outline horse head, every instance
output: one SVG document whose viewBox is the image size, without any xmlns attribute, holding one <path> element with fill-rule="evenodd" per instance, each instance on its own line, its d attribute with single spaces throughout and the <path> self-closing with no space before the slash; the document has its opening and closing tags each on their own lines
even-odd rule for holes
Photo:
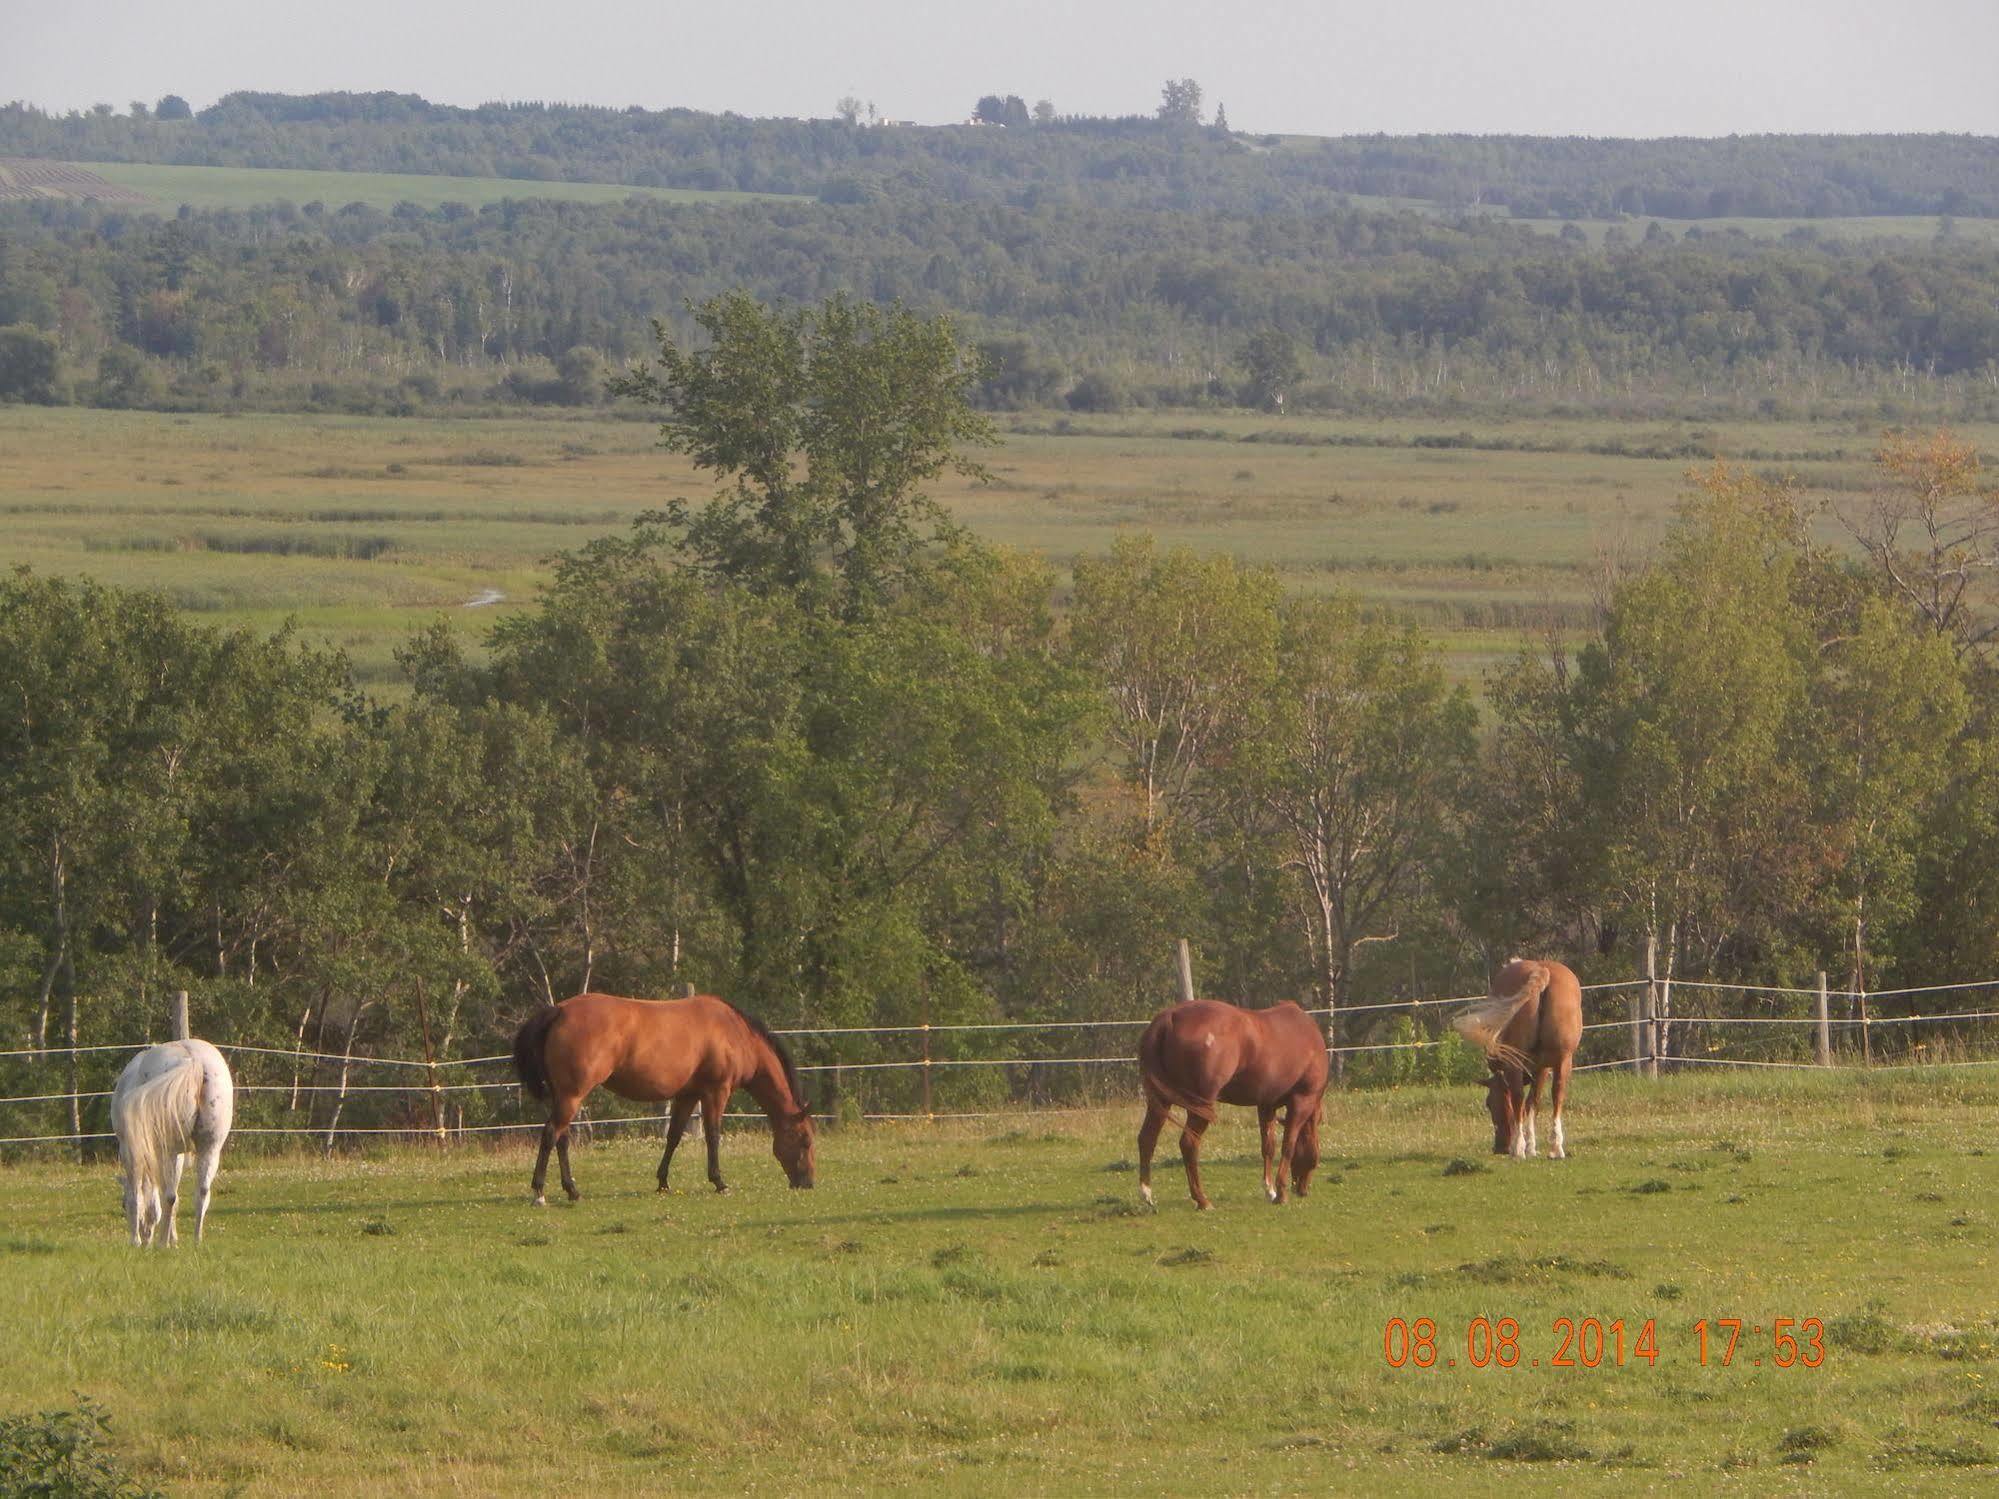
<svg viewBox="0 0 1999 1499">
<path fill-rule="evenodd" d="M 811 1188 L 815 1185 L 816 1160 L 814 1127 L 808 1102 L 801 1098 L 796 1110 L 781 1110 L 773 1114 L 773 1152 L 785 1172 L 792 1189 Z"/>
</svg>

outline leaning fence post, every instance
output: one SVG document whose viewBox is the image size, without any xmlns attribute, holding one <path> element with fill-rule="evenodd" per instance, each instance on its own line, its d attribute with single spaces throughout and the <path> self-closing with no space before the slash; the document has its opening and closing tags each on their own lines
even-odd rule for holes
<svg viewBox="0 0 1999 1499">
<path fill-rule="evenodd" d="M 189 995 L 187 990 L 178 990 L 175 995 L 172 1004 L 172 1014 L 171 1018 L 173 1039 L 180 1040 L 190 1039 L 189 1004 Z"/>
<path fill-rule="evenodd" d="M 1821 970 L 1818 974 L 1816 1002 L 1816 1059 L 1819 1066 L 1828 1066 L 1832 1065 L 1830 1039 L 1827 974 Z"/>
</svg>

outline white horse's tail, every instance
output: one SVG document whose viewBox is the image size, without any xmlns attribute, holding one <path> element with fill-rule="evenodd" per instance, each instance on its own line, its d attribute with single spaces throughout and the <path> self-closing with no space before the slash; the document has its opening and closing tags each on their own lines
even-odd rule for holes
<svg viewBox="0 0 1999 1499">
<path fill-rule="evenodd" d="M 169 1070 L 140 1083 L 113 1099 L 113 1126 L 119 1140 L 123 1164 L 132 1184 L 143 1193 L 160 1191 L 159 1169 L 164 1153 L 190 1151 L 202 1097 L 205 1069 L 200 1059 L 190 1056 Z"/>
<path fill-rule="evenodd" d="M 1468 1006 L 1453 1017 L 1452 1026 L 1490 1058 L 1526 1070 L 1531 1067 L 1531 1060 L 1524 1051 L 1502 1040 L 1501 1035 L 1523 1006 L 1543 992 L 1549 980 L 1549 972 L 1543 964 L 1523 965 L 1528 969 L 1520 988 L 1511 994 L 1495 994 Z"/>
</svg>

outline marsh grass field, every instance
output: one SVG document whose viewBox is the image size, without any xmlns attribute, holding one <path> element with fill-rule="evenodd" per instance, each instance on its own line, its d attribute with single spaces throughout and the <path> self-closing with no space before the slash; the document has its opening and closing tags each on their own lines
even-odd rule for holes
<svg viewBox="0 0 1999 1499">
<path fill-rule="evenodd" d="M 1329 1097 L 1322 1168 L 1309 1198 L 1279 1209 L 1262 1201 L 1249 1117 L 1227 1110 L 1205 1152 L 1214 1213 L 1193 1211 L 1170 1143 L 1157 1165 L 1160 1208 L 1139 1208 L 1132 1157 L 1137 1108 L 841 1129 L 821 1136 L 819 1188 L 789 1192 L 758 1130 L 731 1131 L 724 1148 L 731 1195 L 715 1197 L 687 1160 L 672 1195 L 653 1193 L 654 1140 L 579 1148 L 582 1203 L 535 1211 L 526 1202 L 527 1148 L 400 1148 L 331 1158 L 228 1153 L 204 1247 L 141 1253 L 124 1244 L 115 1167 L 21 1160 L 0 1169 L 9 1222 L 0 1233 L 0 1410 L 50 1408 L 89 1395 L 110 1409 L 115 1447 L 139 1476 L 177 1492 L 273 1494 L 919 1490 L 948 1493 L 1659 1492 L 1690 1477 L 1710 1492 L 1962 1493 L 1999 1475 L 1999 1314 L 1994 1305 L 1999 1074 L 1970 1069 L 1889 1075 L 1589 1077 L 1576 1090 L 1568 1162 L 1496 1160 L 1475 1088 L 1359 1092 Z M 1656 1326 L 1657 1361 L 1555 1369 L 1557 1318 Z M 1466 1332 L 1475 1318 L 1518 1320 L 1519 1364 L 1473 1369 Z M 1388 1366 L 1383 1330 L 1427 1316 L 1439 1327 L 1435 1367 Z M 1775 1368 L 1774 1318 L 1822 1320 L 1822 1366 Z M 1700 1365 L 1695 1322 L 1744 1322 L 1733 1363 Z"/>
<path fill-rule="evenodd" d="M 1467 679 L 1547 630 L 1570 630 L 1587 617 L 1600 554 L 1654 540 L 1705 452 L 1789 474 L 1834 500 L 1864 489 L 1877 431 L 1867 424 L 1363 421 L 1200 413 L 1134 413 L 1093 418 L 1033 414 L 1004 419 L 1005 441 L 981 454 L 992 482 L 941 481 L 934 493 L 976 533 L 1043 554 L 1059 569 L 1136 531 L 1274 567 L 1296 589 L 1344 588 L 1421 626 L 1445 642 L 1454 672 Z M 553 554 L 627 527 L 633 517 L 674 497 L 705 498 L 710 484 L 657 446 L 651 423 L 611 418 L 499 417 L 460 420 L 281 415 L 195 415 L 10 407 L 0 409 L 0 561 L 157 589 L 218 622 L 272 627 L 286 619 L 350 652 L 364 681 L 385 688 L 395 681 L 391 652 L 412 628 L 443 615 L 470 633 L 532 598 Z M 463 606 L 495 591 L 505 597 L 487 609 Z M 1965 433 L 1991 447 L 1995 429 Z"/>
</svg>

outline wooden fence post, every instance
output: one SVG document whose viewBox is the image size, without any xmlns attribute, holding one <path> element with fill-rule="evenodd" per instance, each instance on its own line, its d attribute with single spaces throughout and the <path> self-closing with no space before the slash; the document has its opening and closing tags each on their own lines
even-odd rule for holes
<svg viewBox="0 0 1999 1499">
<path fill-rule="evenodd" d="M 422 1032 L 435 1136 L 441 1145 L 446 1135 L 441 1084 L 437 1068 L 427 1010 L 425 986 L 420 979 L 414 984 Z"/>
<path fill-rule="evenodd" d="M 1183 1002 L 1190 1002 L 1196 997 L 1192 975 L 1190 946 L 1187 939 L 1183 938 L 1178 941 L 1178 968 L 1181 998 Z"/>
<path fill-rule="evenodd" d="M 1646 1019 L 1645 1074 L 1655 1080 L 1658 1075 L 1658 1031 L 1659 997 L 1656 964 L 1657 959 L 1656 936 L 1648 936 L 1646 959 L 1647 984 L 1645 994 Z"/>
<path fill-rule="evenodd" d="M 172 1005 L 172 1038 L 178 1040 L 190 1040 L 189 995 L 187 990 L 180 990 L 175 993 Z"/>
<path fill-rule="evenodd" d="M 1830 1041 L 1827 974 L 1821 970 L 1818 974 L 1816 1002 L 1816 1059 L 1819 1066 L 1832 1066 Z"/>
</svg>

